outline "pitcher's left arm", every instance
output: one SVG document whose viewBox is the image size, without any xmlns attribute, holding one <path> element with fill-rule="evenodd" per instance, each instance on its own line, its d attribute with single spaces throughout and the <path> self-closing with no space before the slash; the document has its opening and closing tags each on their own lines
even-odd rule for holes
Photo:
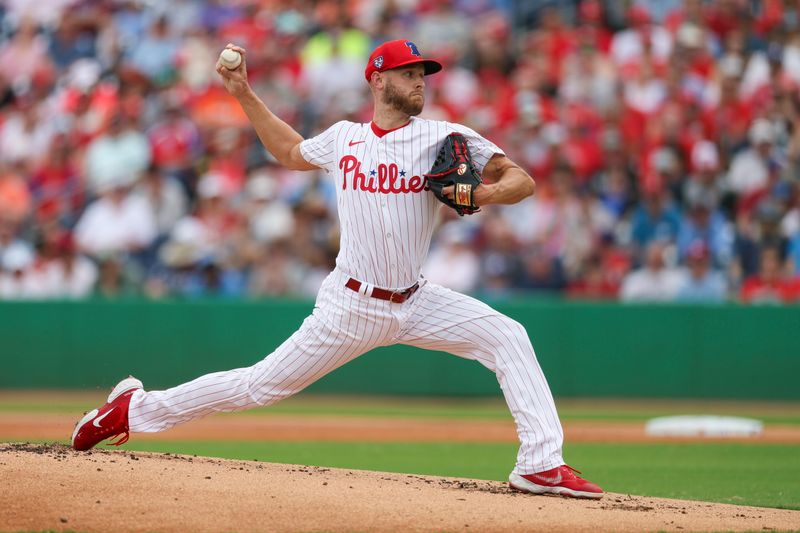
<svg viewBox="0 0 800 533">
<path fill-rule="evenodd" d="M 514 204 L 529 196 L 533 195 L 535 191 L 535 182 L 532 177 L 519 166 L 506 156 L 502 154 L 495 154 L 484 167 L 482 175 L 484 182 L 476 187 L 473 194 L 474 203 L 479 206 L 494 204 Z M 448 198 L 453 199 L 453 187 L 449 186 L 442 191 Z"/>
</svg>

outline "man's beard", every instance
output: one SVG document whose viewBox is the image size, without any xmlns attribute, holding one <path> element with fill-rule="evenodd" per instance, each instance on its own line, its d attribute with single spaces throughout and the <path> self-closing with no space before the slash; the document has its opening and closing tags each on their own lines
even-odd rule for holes
<svg viewBox="0 0 800 533">
<path fill-rule="evenodd" d="M 424 105 L 424 97 L 419 99 L 412 99 L 402 94 L 392 83 L 387 80 L 385 89 L 383 93 L 382 101 L 389 106 L 410 116 L 416 116 L 420 114 Z"/>
</svg>

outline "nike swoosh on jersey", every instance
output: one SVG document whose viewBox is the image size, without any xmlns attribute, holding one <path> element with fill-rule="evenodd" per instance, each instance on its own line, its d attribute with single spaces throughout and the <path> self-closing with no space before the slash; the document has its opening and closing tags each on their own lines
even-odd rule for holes
<svg viewBox="0 0 800 533">
<path fill-rule="evenodd" d="M 112 412 L 117 407 L 114 407 L 102 415 L 94 419 L 93 424 L 94 426 L 99 428 L 101 427 L 100 422 Z"/>
<path fill-rule="evenodd" d="M 351 140 L 348 145 L 349 146 L 351 147 L 357 144 L 364 143 L 365 141 L 363 140 L 359 141 L 355 141 Z"/>
</svg>

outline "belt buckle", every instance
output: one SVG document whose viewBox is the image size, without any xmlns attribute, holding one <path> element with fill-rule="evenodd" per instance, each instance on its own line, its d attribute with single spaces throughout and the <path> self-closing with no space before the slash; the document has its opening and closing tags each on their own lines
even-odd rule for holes
<svg viewBox="0 0 800 533">
<path fill-rule="evenodd" d="M 402 303 L 402 301 L 401 300 L 395 301 L 395 296 L 402 297 L 402 294 L 397 292 L 392 292 L 389 299 L 390 303 Z"/>
</svg>

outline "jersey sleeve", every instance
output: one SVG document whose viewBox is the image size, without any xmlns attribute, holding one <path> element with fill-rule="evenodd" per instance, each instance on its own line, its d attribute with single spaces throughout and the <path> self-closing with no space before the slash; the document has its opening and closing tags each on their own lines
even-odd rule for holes
<svg viewBox="0 0 800 533">
<path fill-rule="evenodd" d="M 452 123 L 448 123 L 448 130 L 461 133 L 465 137 L 475 166 L 478 171 L 482 173 L 486 165 L 495 154 L 505 155 L 505 152 L 494 143 L 486 139 L 470 128 L 459 124 Z"/>
<path fill-rule="evenodd" d="M 330 173 L 335 169 L 337 148 L 336 145 L 340 130 L 343 122 L 337 122 L 323 132 L 316 136 L 305 140 L 300 143 L 300 153 L 307 162 L 323 169 Z"/>
</svg>

